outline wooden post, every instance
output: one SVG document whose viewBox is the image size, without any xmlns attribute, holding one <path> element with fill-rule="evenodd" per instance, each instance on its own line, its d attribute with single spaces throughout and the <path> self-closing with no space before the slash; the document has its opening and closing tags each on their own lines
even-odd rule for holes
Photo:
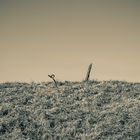
<svg viewBox="0 0 140 140">
<path fill-rule="evenodd" d="M 85 81 L 86 83 L 89 79 L 92 66 L 92 63 L 91 63 L 88 68 L 88 69 L 86 76 Z"/>
</svg>

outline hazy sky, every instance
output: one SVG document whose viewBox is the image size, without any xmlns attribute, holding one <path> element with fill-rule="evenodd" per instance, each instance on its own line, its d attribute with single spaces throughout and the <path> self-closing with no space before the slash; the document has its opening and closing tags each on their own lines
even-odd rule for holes
<svg viewBox="0 0 140 140">
<path fill-rule="evenodd" d="M 0 0 L 0 82 L 11 81 L 23 81 L 27 82 L 34 81 L 48 81 L 49 77 L 46 75 L 54 73 L 56 75 L 56 79 L 64 81 L 65 80 L 74 80 L 78 81 L 84 79 L 89 64 L 92 62 L 93 64 L 91 79 L 106 80 L 124 80 L 136 82 L 140 82 L 140 0 Z"/>
</svg>

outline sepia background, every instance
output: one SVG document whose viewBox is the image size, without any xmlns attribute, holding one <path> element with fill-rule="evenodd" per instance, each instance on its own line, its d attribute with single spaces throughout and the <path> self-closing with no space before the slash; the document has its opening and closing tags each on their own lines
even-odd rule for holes
<svg viewBox="0 0 140 140">
<path fill-rule="evenodd" d="M 26 82 L 37 81 L 37 82 L 50 80 L 47 75 L 54 73 L 57 80 L 79 81 L 84 79 L 88 66 L 92 61 L 93 67 L 91 75 L 91 79 L 106 80 L 123 80 L 135 82 L 140 82 L 140 0 L 0 0 L 0 82 L 13 81 L 24 81 Z"/>
</svg>

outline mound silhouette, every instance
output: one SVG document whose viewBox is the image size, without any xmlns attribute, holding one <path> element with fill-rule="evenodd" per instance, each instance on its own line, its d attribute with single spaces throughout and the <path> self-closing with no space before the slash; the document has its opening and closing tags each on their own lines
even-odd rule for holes
<svg viewBox="0 0 140 140">
<path fill-rule="evenodd" d="M 0 134 L 1 140 L 106 140 L 104 139 L 113 140 L 120 140 L 124 139 L 131 140 L 140 140 L 140 83 L 131 83 L 119 81 L 90 81 L 86 83 L 84 82 L 70 82 L 66 81 L 64 82 L 59 82 L 57 83 L 59 90 L 55 87 L 54 83 L 50 82 L 34 83 L 0 83 Z"/>
</svg>

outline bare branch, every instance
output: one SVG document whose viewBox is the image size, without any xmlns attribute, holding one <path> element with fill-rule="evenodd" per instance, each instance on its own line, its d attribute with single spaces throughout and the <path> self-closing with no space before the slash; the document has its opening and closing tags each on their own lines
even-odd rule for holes
<svg viewBox="0 0 140 140">
<path fill-rule="evenodd" d="M 55 79 L 55 75 L 53 74 L 51 75 L 47 75 L 54 81 L 56 88 L 58 88 L 57 83 Z"/>
</svg>

